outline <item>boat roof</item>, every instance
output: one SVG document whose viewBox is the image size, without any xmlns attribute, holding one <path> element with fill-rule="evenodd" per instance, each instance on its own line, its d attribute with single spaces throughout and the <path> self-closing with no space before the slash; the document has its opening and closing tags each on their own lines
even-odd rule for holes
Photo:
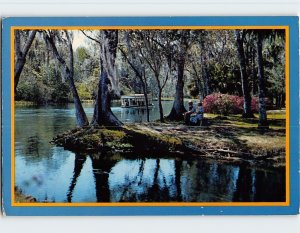
<svg viewBox="0 0 300 233">
<path fill-rule="evenodd" d="M 131 94 L 133 95 L 121 96 L 121 98 L 142 98 L 140 97 L 144 98 L 144 94 Z M 148 95 L 149 97 L 149 94 Z"/>
</svg>

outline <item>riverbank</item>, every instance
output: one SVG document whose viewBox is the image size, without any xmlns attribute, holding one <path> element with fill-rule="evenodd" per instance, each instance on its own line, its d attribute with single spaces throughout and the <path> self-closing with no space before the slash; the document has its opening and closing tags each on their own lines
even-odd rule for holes
<svg viewBox="0 0 300 233">
<path fill-rule="evenodd" d="M 249 119 L 243 119 L 238 116 L 219 117 L 214 115 L 207 115 L 208 126 L 186 126 L 179 122 L 127 124 L 123 127 L 119 128 L 108 128 L 104 127 L 96 128 L 91 127 L 83 128 L 76 128 L 58 136 L 53 139 L 53 143 L 72 151 L 88 152 L 97 152 L 105 150 L 110 151 L 116 151 L 124 153 L 152 154 L 157 156 L 169 154 L 177 156 L 194 157 L 198 157 L 235 163 L 243 163 L 258 164 L 279 167 L 285 166 L 285 116 L 284 111 L 273 113 L 269 112 L 269 117 L 270 128 L 263 131 L 257 128 L 257 118 Z"/>
<path fill-rule="evenodd" d="M 31 101 L 25 101 L 21 100 L 23 101 L 14 101 L 14 105 L 18 107 L 18 106 L 22 107 L 23 106 L 35 106 L 39 105 Z"/>
<path fill-rule="evenodd" d="M 47 106 L 51 105 L 56 106 L 63 106 L 68 104 L 72 104 L 74 102 L 72 101 L 64 103 L 37 103 L 32 101 L 28 101 L 20 100 L 18 101 L 14 101 L 14 105 L 18 107 L 35 106 Z M 93 104 L 94 102 L 94 100 L 81 100 L 82 103 L 89 104 Z"/>
</svg>

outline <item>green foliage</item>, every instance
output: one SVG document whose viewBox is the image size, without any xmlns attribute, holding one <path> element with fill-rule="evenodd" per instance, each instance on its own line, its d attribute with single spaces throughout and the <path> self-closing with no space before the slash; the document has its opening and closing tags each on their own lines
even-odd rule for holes
<svg viewBox="0 0 300 233">
<path fill-rule="evenodd" d="M 76 50 L 77 58 L 79 63 L 83 63 L 85 60 L 89 58 L 89 54 L 86 48 L 84 47 L 78 47 Z"/>
<path fill-rule="evenodd" d="M 55 85 L 53 91 L 51 94 L 51 102 L 56 103 L 63 104 L 69 102 L 70 102 L 70 92 L 69 87 L 66 82 Z"/>
<path fill-rule="evenodd" d="M 234 30 L 180 30 L 150 31 L 136 30 L 130 31 L 120 30 L 118 46 L 123 49 L 125 54 L 129 57 L 127 39 L 129 39 L 132 52 L 132 60 L 133 64 L 143 76 L 143 82 L 140 79 L 118 49 L 116 56 L 116 62 L 121 94 L 143 93 L 143 83 L 147 85 L 147 91 L 157 98 L 159 88 L 157 84 L 159 81 L 161 87 L 164 83 L 162 97 L 174 97 L 178 74 L 176 65 L 180 57 L 185 56 L 184 77 L 184 96 L 203 99 L 212 93 L 225 93 L 229 95 L 242 96 L 241 76 L 236 46 Z M 33 44 L 29 50 L 25 66 L 21 75 L 15 98 L 19 100 L 31 101 L 39 104 L 64 103 L 72 101 L 68 84 L 63 70 L 40 34 L 37 34 Z M 270 99 L 278 107 L 283 107 L 285 103 L 285 42 L 284 33 L 279 30 L 265 30 L 263 40 L 263 60 L 266 98 Z M 74 53 L 74 80 L 81 100 L 91 100 L 96 96 L 100 73 L 99 62 L 100 64 L 99 44 L 92 42 L 79 46 Z M 251 96 L 258 96 L 258 89 L 256 40 L 257 30 L 245 30 L 244 45 L 248 79 Z M 65 60 L 69 63 L 68 52 L 59 39 L 61 36 L 58 32 L 58 39 L 57 44 L 59 52 L 64 56 Z M 159 71 L 159 80 L 155 79 L 153 69 Z M 169 77 L 165 84 L 164 82 L 167 73 Z M 94 32 L 95 38 L 99 39 L 96 32 Z M 125 37 L 128 32 L 130 37 Z"/>
<path fill-rule="evenodd" d="M 83 83 L 79 83 L 75 86 L 77 86 L 78 96 L 79 94 L 80 99 L 84 100 L 88 100 L 92 99 L 92 94 L 89 89 L 87 85 Z"/>
<path fill-rule="evenodd" d="M 199 95 L 199 91 L 200 93 L 199 87 L 194 83 L 196 82 L 190 82 L 192 83 L 188 84 L 187 88 L 188 88 L 190 96 L 194 98 L 197 98 Z"/>
<path fill-rule="evenodd" d="M 70 101 L 69 95 L 70 91 L 68 85 L 62 77 L 59 71 L 56 70 L 54 65 L 47 66 L 45 65 L 41 65 L 37 67 L 31 67 L 35 65 L 30 64 L 32 63 L 27 63 L 24 68 L 19 84 L 17 88 L 17 92 L 15 98 L 16 100 L 20 100 L 31 101 L 37 104 L 44 104 L 57 103 L 62 104 L 66 103 Z"/>
</svg>

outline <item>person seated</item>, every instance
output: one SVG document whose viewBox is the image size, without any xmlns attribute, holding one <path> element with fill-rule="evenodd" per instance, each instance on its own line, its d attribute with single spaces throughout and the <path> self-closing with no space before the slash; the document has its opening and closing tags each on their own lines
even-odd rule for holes
<svg viewBox="0 0 300 233">
<path fill-rule="evenodd" d="M 202 125 L 202 121 L 204 117 L 204 109 L 202 103 L 203 102 L 199 102 L 196 109 L 195 114 L 192 114 L 190 119 L 191 123 L 196 125 L 200 124 L 200 126 Z"/>
<path fill-rule="evenodd" d="M 194 113 L 196 112 L 196 107 L 195 109 L 194 105 L 192 101 L 189 101 L 188 104 L 188 111 L 183 114 L 184 118 L 184 121 L 186 125 L 189 125 L 190 123 L 190 116 Z"/>
</svg>

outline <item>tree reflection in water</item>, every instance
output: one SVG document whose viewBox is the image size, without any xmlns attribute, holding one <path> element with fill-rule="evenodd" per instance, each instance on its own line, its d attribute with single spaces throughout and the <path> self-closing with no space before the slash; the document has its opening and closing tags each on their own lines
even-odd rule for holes
<svg viewBox="0 0 300 233">
<path fill-rule="evenodd" d="M 223 162 L 209 161 L 194 158 L 189 160 L 188 157 L 171 158 L 163 155 L 149 155 L 142 157 L 138 155 L 103 154 L 83 155 L 74 153 L 49 143 L 55 136 L 75 127 L 74 122 L 74 104 L 65 106 L 29 107 L 15 107 L 15 184 L 25 193 L 36 197 L 39 202 L 47 199 L 59 202 L 103 202 L 158 202 L 162 201 L 195 202 L 229 202 L 234 201 L 238 202 L 245 201 L 265 202 L 272 201 L 285 201 L 285 168 L 261 168 L 253 166 L 227 164 Z M 112 108 L 117 117 L 124 122 L 133 122 L 146 121 L 146 111 L 137 109 L 124 109 L 116 106 Z M 155 105 L 150 111 L 150 119 L 159 119 L 158 103 L 154 101 Z M 163 110 L 170 111 L 173 105 L 173 101 L 163 101 Z M 85 109 L 90 118 L 93 114 L 93 104 L 86 104 Z M 35 178 L 40 176 L 43 182 L 36 186 L 34 181 L 29 185 L 27 184 Z"/>
<path fill-rule="evenodd" d="M 79 175 L 80 177 L 81 171 L 86 160 L 86 156 L 85 155 L 81 155 L 77 153 L 75 155 L 74 169 L 73 173 L 73 177 L 70 184 L 67 195 L 67 200 L 68 202 L 72 202 L 73 191 L 74 191 Z"/>
<path fill-rule="evenodd" d="M 205 202 L 232 201 L 237 202 L 270 201 L 284 201 L 285 195 L 284 186 L 284 169 L 280 170 L 276 169 L 270 171 L 255 169 L 245 165 L 235 166 L 226 165 L 198 160 L 193 160 L 187 161 L 180 159 L 152 159 L 148 158 L 136 159 L 129 158 L 125 159 L 122 156 L 108 155 L 104 153 L 88 156 L 91 161 L 91 167 L 87 170 L 93 173 L 97 202 L 180 202 L 184 201 L 193 202 Z M 67 194 L 67 201 L 72 202 L 73 193 L 77 182 L 87 158 L 86 155 L 76 154 L 73 174 Z"/>
<path fill-rule="evenodd" d="M 96 193 L 97 202 L 109 202 L 110 200 L 110 190 L 108 181 L 110 172 L 112 167 L 115 165 L 116 161 L 109 159 L 103 159 L 102 156 L 106 156 L 103 154 L 99 154 L 98 156 L 92 155 L 94 156 L 90 156 L 90 157 L 92 161 L 92 166 L 94 178 L 95 179 Z"/>
<path fill-rule="evenodd" d="M 234 201 L 245 201 L 247 202 L 251 201 L 252 197 L 254 184 L 253 182 L 251 169 L 246 168 L 245 166 L 241 166 L 241 168 L 239 172 L 237 181 L 236 188 L 233 198 Z"/>
</svg>

